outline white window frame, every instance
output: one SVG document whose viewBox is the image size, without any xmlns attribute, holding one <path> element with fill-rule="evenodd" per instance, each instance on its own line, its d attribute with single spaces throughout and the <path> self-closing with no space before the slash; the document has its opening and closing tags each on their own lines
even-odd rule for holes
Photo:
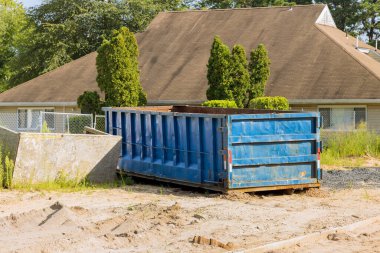
<svg viewBox="0 0 380 253">
<path fill-rule="evenodd" d="M 343 108 L 353 108 L 351 109 L 358 108 L 364 108 L 365 110 L 365 117 L 366 129 L 368 126 L 367 127 L 368 119 L 368 110 L 367 105 L 319 105 L 317 106 L 317 110 L 319 113 L 319 109 L 326 109 Z M 351 130 L 347 130 L 331 129 L 323 129 L 326 131 L 336 131 L 334 132 L 343 131 L 357 131 L 358 129 L 354 128 L 356 129 Z M 354 120 L 355 121 L 355 117 Z M 355 122 L 354 123 L 355 126 Z"/>
<path fill-rule="evenodd" d="M 55 108 L 53 107 L 20 107 L 18 108 L 17 109 L 17 129 L 20 130 L 26 131 L 27 130 L 37 130 L 39 129 L 39 125 L 35 128 L 29 127 L 27 126 L 31 125 L 32 113 L 33 110 L 41 110 L 39 111 L 53 110 L 53 112 L 55 112 Z M 26 110 L 27 116 L 27 123 L 26 121 L 27 128 L 20 128 L 19 125 L 19 111 L 22 110 Z M 55 125 L 54 123 L 54 128 L 49 128 L 49 130 L 53 130 L 55 129 Z"/>
</svg>

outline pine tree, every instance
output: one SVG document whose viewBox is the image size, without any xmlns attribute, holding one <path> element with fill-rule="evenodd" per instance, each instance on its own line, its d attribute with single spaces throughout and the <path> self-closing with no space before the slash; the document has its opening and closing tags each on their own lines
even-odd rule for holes
<svg viewBox="0 0 380 253">
<path fill-rule="evenodd" d="M 248 95 L 249 101 L 254 98 L 261 97 L 264 95 L 265 86 L 270 74 L 270 60 L 268 56 L 268 52 L 263 44 L 259 44 L 257 48 L 251 52 L 251 57 L 249 65 L 250 81 L 250 86 L 248 90 Z"/>
<path fill-rule="evenodd" d="M 138 47 L 136 39 L 133 33 L 128 30 L 128 28 L 122 27 L 119 31 L 114 31 L 110 40 L 104 40 L 98 51 L 97 61 L 96 62 L 98 74 L 97 79 L 98 85 L 101 90 L 105 92 L 105 101 L 107 106 L 114 106 L 118 107 L 123 106 L 133 106 L 144 105 L 146 102 L 146 96 L 140 84 L 140 79 L 138 67 Z"/>
<path fill-rule="evenodd" d="M 212 46 L 209 60 L 207 65 L 208 69 L 207 75 L 209 87 L 207 91 L 207 96 L 208 100 L 232 100 L 234 99 L 232 91 L 229 88 L 231 83 L 229 70 L 230 56 L 230 51 L 228 47 L 222 42 L 219 36 L 215 36 Z"/>
<path fill-rule="evenodd" d="M 231 82 L 230 89 L 232 92 L 235 101 L 238 107 L 242 108 L 249 103 L 249 99 L 247 102 L 247 91 L 249 87 L 250 82 L 250 78 L 248 70 L 248 64 L 245 51 L 243 46 L 239 45 L 235 45 L 232 50 L 230 62 L 230 70 Z"/>
</svg>

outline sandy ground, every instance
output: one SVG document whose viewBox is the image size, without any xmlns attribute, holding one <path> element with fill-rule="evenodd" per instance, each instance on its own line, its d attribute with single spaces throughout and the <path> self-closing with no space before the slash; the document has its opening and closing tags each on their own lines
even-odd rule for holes
<svg viewBox="0 0 380 253">
<path fill-rule="evenodd" d="M 375 221 L 344 232 L 334 232 L 311 238 L 306 238 L 310 234 L 348 225 L 380 216 L 380 169 L 370 169 L 363 172 L 359 170 L 325 172 L 325 183 L 321 190 L 314 190 L 287 195 L 280 193 L 269 193 L 257 195 L 243 194 L 222 195 L 218 193 L 200 192 L 193 189 L 156 184 L 140 184 L 116 189 L 88 191 L 76 193 L 42 192 L 26 192 L 4 191 L 0 192 L 0 252 L 227 252 L 233 250 L 237 252 L 248 252 L 257 247 L 307 235 L 301 242 L 263 252 L 380 252 L 380 222 Z M 193 243 L 194 236 L 202 236 L 195 239 L 197 243 Z"/>
</svg>

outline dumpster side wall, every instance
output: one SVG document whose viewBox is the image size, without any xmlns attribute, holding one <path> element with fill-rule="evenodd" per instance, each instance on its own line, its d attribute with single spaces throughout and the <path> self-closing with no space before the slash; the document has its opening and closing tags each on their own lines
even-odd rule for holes
<svg viewBox="0 0 380 253">
<path fill-rule="evenodd" d="M 215 187 L 223 187 L 226 172 L 224 168 L 223 155 L 222 151 L 223 147 L 226 143 L 223 139 L 223 133 L 222 129 L 225 124 L 225 117 L 222 115 L 212 115 L 177 113 L 150 112 L 134 111 L 112 110 L 107 112 L 107 128 L 110 134 L 122 136 L 122 154 L 119 163 L 120 169 L 131 174 L 133 173 L 142 176 L 154 178 L 158 178 L 197 185 L 207 185 Z"/>
</svg>

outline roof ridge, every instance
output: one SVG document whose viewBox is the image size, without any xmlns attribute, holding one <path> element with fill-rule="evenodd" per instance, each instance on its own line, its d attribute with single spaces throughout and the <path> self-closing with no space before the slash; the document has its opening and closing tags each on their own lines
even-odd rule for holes
<svg viewBox="0 0 380 253">
<path fill-rule="evenodd" d="M 363 64 L 361 60 L 357 58 L 354 54 L 350 53 L 344 46 L 334 39 L 319 27 L 320 26 L 326 27 L 325 26 L 325 25 L 318 24 L 314 24 L 314 25 L 318 30 L 319 31 L 335 44 L 340 48 L 347 54 L 357 62 L 365 69 L 369 72 L 376 78 L 380 81 L 380 74 L 379 76 L 376 72 L 369 68 L 364 64 Z M 336 29 L 340 31 L 338 28 L 330 27 L 332 29 Z M 377 61 L 373 59 L 374 63 L 377 63 Z M 346 35 L 354 38 L 348 34 Z M 372 60 L 370 57 L 368 58 Z M 367 45 L 366 42 L 365 44 Z"/>
<path fill-rule="evenodd" d="M 19 84 L 1 93 L 0 92 L 0 97 L 1 97 L 9 91 L 14 90 L 14 89 L 19 87 L 23 87 L 27 85 L 31 82 L 36 79 L 41 78 L 49 74 L 55 73 L 57 71 L 65 67 L 69 64 L 76 62 L 79 60 L 89 57 L 91 55 L 97 51 L 95 51 L 90 53 L 89 53 L 81 57 L 66 63 L 52 70 L 46 72 L 31 79 L 25 82 Z"/>
<path fill-rule="evenodd" d="M 313 4 L 305 5 L 285 6 L 270 6 L 256 7 L 236 8 L 215 9 L 191 9 L 172 11 L 162 11 L 158 13 L 176 13 L 195 12 L 203 12 L 222 11 L 233 11 L 246 10 L 265 9 L 276 9 L 285 8 L 289 9 L 289 7 L 302 7 L 321 6 L 326 6 L 326 4 L 321 4 Z"/>
</svg>

